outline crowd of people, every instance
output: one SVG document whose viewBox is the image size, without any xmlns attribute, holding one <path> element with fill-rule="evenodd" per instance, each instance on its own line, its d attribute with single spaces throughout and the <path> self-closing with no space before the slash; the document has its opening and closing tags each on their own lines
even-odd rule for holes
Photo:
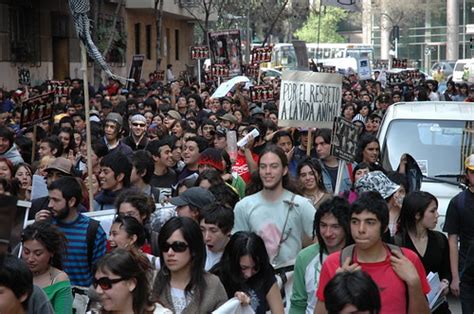
<svg viewBox="0 0 474 314">
<path fill-rule="evenodd" d="M 0 205 L 5 194 L 31 202 L 28 219 L 36 221 L 22 230 L 22 221 L 2 219 L 14 231 L 0 239 L 0 297 L 0 313 L 71 313 L 83 296 L 84 307 L 107 313 L 117 311 L 128 313 L 209 313 L 234 297 L 258 313 L 285 313 L 335 313 L 366 311 L 370 313 L 430 313 L 426 295 L 431 290 L 426 277 L 429 272 L 439 273 L 443 295 L 461 296 L 463 311 L 472 314 L 474 307 L 474 235 L 470 224 L 474 219 L 474 154 L 465 160 L 467 189 L 450 202 L 444 228 L 450 239 L 436 230 L 438 201 L 433 195 L 416 189 L 408 178 L 407 155 L 401 156 L 398 171 L 385 170 L 380 162 L 380 145 L 376 136 L 385 111 L 392 104 L 401 101 L 445 100 L 474 101 L 474 86 L 449 82 L 444 93 L 438 93 L 436 81 L 413 82 L 410 77 L 399 85 L 385 86 L 378 80 L 359 80 L 357 73 L 344 77 L 341 116 L 362 128 L 355 161 L 338 170 L 339 160 L 331 154 L 331 129 L 278 127 L 278 98 L 280 83 L 278 78 L 264 77 L 261 83 L 272 86 L 275 102 L 251 103 L 248 86 L 238 84 L 223 98 L 212 98 L 216 85 L 182 78 L 164 85 L 150 74 L 148 81 L 142 80 L 129 91 L 114 80 L 96 90 L 90 85 L 90 128 L 92 146 L 87 148 L 83 85 L 79 79 L 70 80 L 70 94 L 56 97 L 52 119 L 28 128 L 20 128 L 22 92 L 0 90 Z M 111 209 L 117 212 L 107 235 L 100 223 L 83 213 Z M 49 195 L 32 198 L 33 175 L 44 177 Z M 249 136 L 245 145 L 236 148 L 231 131 L 239 141 L 257 128 L 259 136 Z M 47 92 L 45 84 L 30 88 L 26 94 L 30 97 Z M 450 313 L 448 302 L 444 301 L 433 313 Z M 293 277 L 293 285 L 287 285 L 288 276 Z M 88 170 L 87 149 L 92 168 Z M 338 183 L 340 194 L 334 195 Z"/>
</svg>

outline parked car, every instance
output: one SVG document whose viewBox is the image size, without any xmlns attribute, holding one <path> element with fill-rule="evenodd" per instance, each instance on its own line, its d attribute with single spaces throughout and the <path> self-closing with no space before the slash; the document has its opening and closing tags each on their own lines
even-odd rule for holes
<svg viewBox="0 0 474 314">
<path fill-rule="evenodd" d="M 454 102 L 400 102 L 389 107 L 382 121 L 378 136 L 381 147 L 381 161 L 384 168 L 388 170 L 396 170 L 399 164 L 400 158 L 404 153 L 410 154 L 417 162 L 423 174 L 421 190 L 429 192 L 436 196 L 439 202 L 438 211 L 440 215 L 437 228 L 442 230 L 449 201 L 466 187 L 459 180 L 464 177 L 464 159 L 473 152 L 474 108 L 470 103 Z"/>
<path fill-rule="evenodd" d="M 472 59 L 461 59 L 456 62 L 453 73 L 452 78 L 452 80 L 456 83 L 464 83 L 462 82 L 474 83 L 474 58 L 470 58 Z"/>
<path fill-rule="evenodd" d="M 439 61 L 441 62 L 436 62 L 432 65 L 430 73 L 431 76 L 434 76 L 434 72 L 435 74 L 439 67 L 440 68 L 444 75 L 444 79 L 447 80 L 451 75 L 452 77 L 453 69 L 454 71 L 456 61 Z"/>
</svg>

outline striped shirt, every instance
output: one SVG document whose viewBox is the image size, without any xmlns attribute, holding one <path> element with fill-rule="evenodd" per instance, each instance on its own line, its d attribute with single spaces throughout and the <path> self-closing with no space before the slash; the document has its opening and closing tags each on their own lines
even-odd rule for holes
<svg viewBox="0 0 474 314">
<path fill-rule="evenodd" d="M 66 252 L 62 255 L 63 269 L 68 275 L 72 285 L 88 287 L 92 284 L 92 271 L 93 267 L 97 262 L 106 252 L 106 235 L 102 227 L 99 225 L 95 239 L 92 257 L 92 265 L 88 265 L 87 234 L 88 225 L 91 219 L 81 214 L 79 214 L 77 218 L 72 222 L 67 223 L 55 220 L 54 222 L 63 233 L 64 233 L 67 240 L 66 247 Z"/>
</svg>

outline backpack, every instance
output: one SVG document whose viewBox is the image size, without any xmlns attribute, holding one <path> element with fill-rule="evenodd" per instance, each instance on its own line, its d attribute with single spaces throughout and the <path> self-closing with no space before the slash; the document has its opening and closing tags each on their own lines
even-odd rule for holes
<svg viewBox="0 0 474 314">
<path fill-rule="evenodd" d="M 87 254 L 88 264 L 91 270 L 92 268 L 93 250 L 98 229 L 100 224 L 98 220 L 90 219 L 89 224 L 87 230 L 86 238 L 87 248 Z"/>
<path fill-rule="evenodd" d="M 353 259 L 353 253 L 355 245 L 356 244 L 352 244 L 342 249 L 340 255 L 340 265 L 342 266 L 347 257 L 350 257 L 350 262 L 352 265 Z M 401 253 L 403 256 L 403 252 L 400 247 L 400 246 L 387 243 L 384 244 L 391 250 L 389 251 L 395 251 Z"/>
<path fill-rule="evenodd" d="M 342 249 L 340 255 L 340 266 L 342 266 L 347 257 L 350 257 L 350 264 L 352 264 L 353 260 L 353 253 L 355 245 L 356 244 L 352 244 Z M 400 246 L 388 243 L 384 243 L 389 249 L 391 251 L 395 251 L 400 253 L 404 255 L 402 250 Z M 405 292 L 407 311 L 409 304 L 409 300 L 408 287 L 405 281 L 403 281 L 405 288 Z"/>
</svg>

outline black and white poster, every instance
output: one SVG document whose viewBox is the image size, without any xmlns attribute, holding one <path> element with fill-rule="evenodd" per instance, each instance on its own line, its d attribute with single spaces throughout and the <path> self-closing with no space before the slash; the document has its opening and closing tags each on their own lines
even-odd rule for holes
<svg viewBox="0 0 474 314">
<path fill-rule="evenodd" d="M 139 54 L 141 55 L 133 55 L 132 62 L 131 64 L 128 78 L 134 80 L 134 83 L 130 81 L 127 82 L 127 90 L 128 88 L 129 92 L 134 84 L 138 84 L 140 79 L 141 79 L 142 73 L 143 64 L 145 57 L 146 56 Z"/>
<path fill-rule="evenodd" d="M 241 74 L 242 56 L 241 47 L 240 30 L 225 30 L 227 31 L 211 32 L 208 33 L 209 41 L 209 48 L 211 63 L 214 64 L 223 64 L 228 66 L 229 70 L 229 75 L 232 77 Z"/>
<path fill-rule="evenodd" d="M 303 71 L 284 71 L 282 77 L 280 92 L 280 100 L 278 117 L 278 126 L 313 128 L 331 128 L 335 117 L 339 116 L 340 112 L 342 97 L 342 76 L 339 74 L 334 74 Z"/>
<path fill-rule="evenodd" d="M 355 158 L 356 149 L 362 129 L 360 126 L 356 125 L 342 117 L 335 117 L 332 133 L 331 144 L 331 154 L 339 159 L 343 160 L 347 162 L 353 162 Z"/>
<path fill-rule="evenodd" d="M 20 128 L 27 127 L 37 124 L 43 121 L 48 120 L 52 118 L 53 107 L 55 95 L 54 91 L 49 92 L 49 93 L 33 97 L 28 99 L 22 103 L 21 108 Z"/>
</svg>

